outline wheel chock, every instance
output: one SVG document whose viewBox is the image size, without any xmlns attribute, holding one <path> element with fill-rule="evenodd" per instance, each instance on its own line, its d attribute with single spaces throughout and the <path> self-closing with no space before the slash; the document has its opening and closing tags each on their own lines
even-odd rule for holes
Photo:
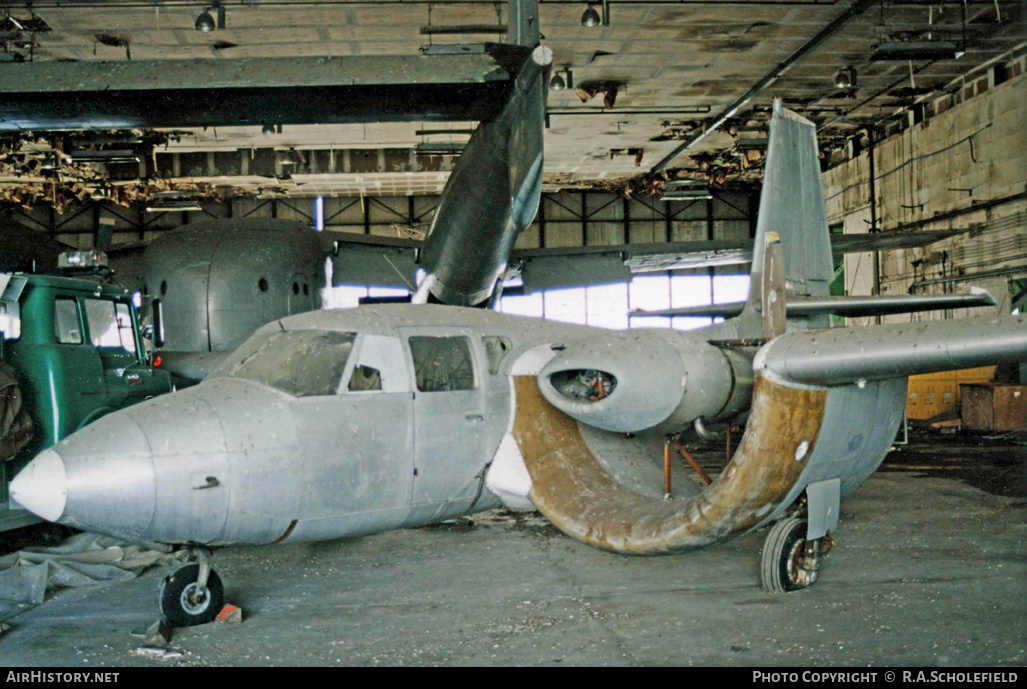
<svg viewBox="0 0 1027 689">
<path fill-rule="evenodd" d="M 215 621 L 222 624 L 238 624 L 242 622 L 242 610 L 238 607 L 231 604 L 226 604 L 216 616 Z"/>
</svg>

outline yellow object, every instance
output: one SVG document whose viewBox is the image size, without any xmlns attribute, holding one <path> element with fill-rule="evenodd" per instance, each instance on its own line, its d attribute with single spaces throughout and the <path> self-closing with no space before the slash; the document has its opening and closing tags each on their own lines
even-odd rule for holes
<svg viewBox="0 0 1027 689">
<path fill-rule="evenodd" d="M 996 367 L 989 366 L 913 376 L 909 377 L 907 393 L 907 415 L 909 419 L 925 420 L 946 412 L 959 412 L 960 398 L 959 383 L 986 383 L 993 379 Z"/>
</svg>

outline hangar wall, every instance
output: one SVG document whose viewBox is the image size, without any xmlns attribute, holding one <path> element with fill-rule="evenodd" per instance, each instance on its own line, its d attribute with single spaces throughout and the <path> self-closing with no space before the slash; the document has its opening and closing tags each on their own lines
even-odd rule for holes
<svg viewBox="0 0 1027 689">
<path fill-rule="evenodd" d="M 518 240 L 517 247 L 522 249 L 639 244 L 748 237 L 754 235 L 758 193 L 741 191 L 717 191 L 713 198 L 690 201 L 662 201 L 654 197 L 636 199 L 604 191 L 572 190 L 543 194 L 538 215 Z M 114 245 L 149 240 L 161 232 L 192 222 L 212 218 L 272 217 L 314 223 L 316 198 L 274 198 L 234 197 L 226 202 L 203 201 L 201 211 L 148 212 L 138 207 L 121 206 L 107 201 L 92 203 L 79 210 L 58 214 L 48 208 L 18 209 L 9 218 L 76 248 L 93 248 L 105 227 Z M 416 236 L 428 229 L 439 197 L 435 195 L 410 196 L 323 197 L 324 229 L 385 236 Z M 739 272 L 734 266 L 725 272 Z"/>
<path fill-rule="evenodd" d="M 880 252 L 879 281 L 881 294 L 961 292 L 974 285 L 988 289 L 998 299 L 1000 312 L 1008 314 L 1015 305 L 1010 303 L 1027 282 L 1027 127 L 1027 59 L 1023 56 L 965 80 L 959 91 L 933 101 L 907 115 L 907 120 L 892 127 L 898 130 L 874 145 L 874 189 L 870 184 L 870 154 L 866 149 L 823 174 L 830 223 L 842 225 L 846 233 L 866 232 L 870 228 L 872 194 L 876 200 L 876 227 L 881 230 L 964 228 L 971 231 L 919 249 Z M 845 265 L 846 291 L 851 294 L 871 294 L 874 286 L 874 254 L 847 255 Z M 913 315 L 916 320 L 947 317 L 951 311 Z M 911 316 L 896 316 L 892 320 L 907 320 Z"/>
</svg>

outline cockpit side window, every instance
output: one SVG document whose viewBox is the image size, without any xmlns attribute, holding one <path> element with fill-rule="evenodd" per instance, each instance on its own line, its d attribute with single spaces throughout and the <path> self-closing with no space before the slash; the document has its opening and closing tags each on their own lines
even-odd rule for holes
<svg viewBox="0 0 1027 689">
<path fill-rule="evenodd" d="M 489 371 L 493 375 L 498 374 L 503 360 L 512 348 L 512 344 L 509 338 L 501 336 L 483 336 L 482 341 L 485 348 Z"/>
<path fill-rule="evenodd" d="M 376 391 L 382 389 L 381 382 L 381 374 L 378 369 L 370 366 L 362 365 L 355 366 L 348 385 L 349 391 Z"/>
<path fill-rule="evenodd" d="M 469 338 L 462 336 L 443 337 L 427 336 L 411 336 L 409 341 L 416 377 L 417 389 L 423 392 L 470 390 L 476 387 L 475 373 Z"/>
<path fill-rule="evenodd" d="M 335 394 L 355 339 L 355 333 L 313 330 L 298 330 L 273 333 L 253 337 L 213 371 L 207 378 L 231 377 L 248 379 L 265 384 L 297 397 Z"/>
<path fill-rule="evenodd" d="M 401 340 L 395 336 L 383 334 L 365 333 L 359 337 L 355 346 L 358 350 L 354 356 L 354 365 L 348 381 L 344 385 L 349 392 L 358 392 L 407 393 L 411 391 L 407 362 Z"/>
</svg>

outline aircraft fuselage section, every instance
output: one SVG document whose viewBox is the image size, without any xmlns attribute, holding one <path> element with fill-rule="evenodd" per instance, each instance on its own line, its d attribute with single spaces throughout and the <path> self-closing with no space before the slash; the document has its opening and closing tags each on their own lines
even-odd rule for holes
<svg viewBox="0 0 1027 689">
<path fill-rule="evenodd" d="M 242 218 L 202 221 L 162 235 L 146 248 L 146 286 L 151 308 L 160 309 L 161 349 L 176 352 L 231 352 L 260 326 L 274 319 L 319 308 L 321 303 L 321 290 L 325 285 L 323 252 L 317 235 L 302 223 L 282 220 Z"/>
<path fill-rule="evenodd" d="M 563 531 L 599 547 L 637 554 L 665 553 L 709 545 L 778 518 L 808 488 L 819 529 L 831 528 L 840 498 L 852 492 L 878 465 L 894 437 L 904 399 L 903 377 L 834 385 L 810 385 L 782 376 L 774 344 L 796 339 L 786 334 L 764 346 L 753 362 L 733 348 L 730 356 L 715 345 L 731 328 L 714 326 L 698 334 L 661 330 L 617 332 L 454 307 L 391 305 L 304 313 L 264 325 L 197 386 L 108 415 L 42 453 L 12 482 L 12 496 L 29 501 L 42 516 L 76 527 L 135 540 L 212 544 L 326 540 L 430 523 L 498 506 L 538 509 Z M 665 435 L 699 418 L 712 419 L 749 410 L 736 400 L 752 397 L 748 426 L 732 460 L 709 487 L 677 474 L 672 479 L 673 500 L 664 500 L 663 444 Z M 1024 347 L 1022 318 L 963 326 L 1005 332 L 1016 342 L 997 354 L 1016 358 Z M 814 346 L 824 334 L 803 335 Z M 747 365 L 754 379 L 738 375 Z"/>
<path fill-rule="evenodd" d="M 712 419 L 726 408 L 736 378 L 723 356 L 700 335 L 663 331 L 617 332 L 452 307 L 396 305 L 301 314 L 265 325 L 226 359 L 202 384 L 106 417 L 54 448 L 49 461 L 63 465 L 67 503 L 59 512 L 65 524 L 138 540 L 206 544 L 255 543 L 347 537 L 439 521 L 527 498 L 531 481 L 511 489 L 506 470 L 523 471 L 528 444 L 513 434 L 517 378 L 537 379 L 556 406 L 547 414 L 585 421 L 580 443 L 586 452 L 641 493 L 664 485 L 658 464 L 644 459 L 659 459 L 659 441 L 636 444 L 602 422 L 630 410 L 633 431 L 688 423 L 698 414 Z M 622 381 L 590 399 L 586 371 L 596 368 Z M 685 495 L 695 488 L 679 478 L 677 491 Z M 703 374 L 704 361 L 716 365 Z"/>
</svg>

